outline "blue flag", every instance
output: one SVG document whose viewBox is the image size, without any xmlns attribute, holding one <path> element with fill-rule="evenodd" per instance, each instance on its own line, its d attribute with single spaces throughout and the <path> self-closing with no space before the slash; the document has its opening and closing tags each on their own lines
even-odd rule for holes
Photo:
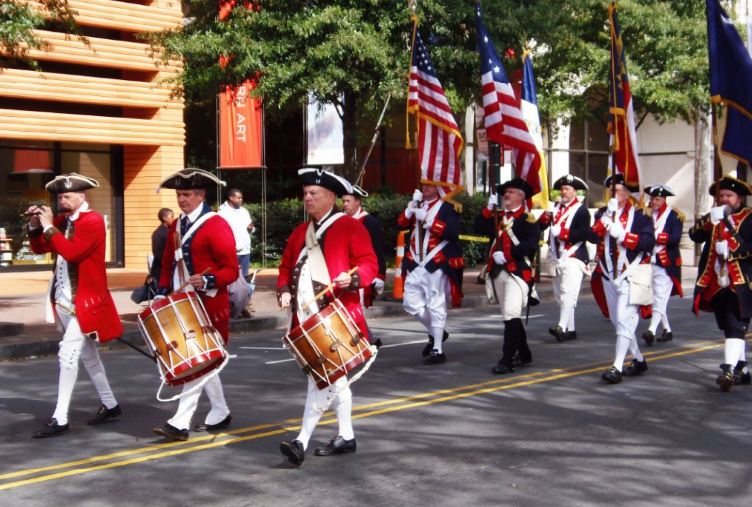
<svg viewBox="0 0 752 507">
<path fill-rule="evenodd" d="M 707 13 L 711 100 L 715 103 L 725 103 L 727 107 L 727 124 L 721 149 L 737 159 L 746 161 L 747 165 L 752 164 L 752 60 L 740 36 L 729 17 L 717 0 L 706 0 Z"/>
</svg>

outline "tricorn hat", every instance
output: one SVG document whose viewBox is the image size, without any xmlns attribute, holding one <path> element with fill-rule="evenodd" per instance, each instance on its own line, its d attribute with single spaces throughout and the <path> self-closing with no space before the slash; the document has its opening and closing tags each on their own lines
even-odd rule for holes
<svg viewBox="0 0 752 507">
<path fill-rule="evenodd" d="M 620 173 L 616 173 L 618 174 L 611 175 L 606 178 L 604 182 L 604 187 L 609 188 L 613 185 L 620 184 L 627 188 L 631 192 L 637 192 L 640 188 L 637 186 L 628 184 L 625 180 L 624 175 Z"/>
<path fill-rule="evenodd" d="M 353 184 L 351 187 L 352 187 L 352 191 L 345 194 L 343 195 L 352 195 L 358 199 L 361 199 L 369 196 L 368 192 L 358 185 Z"/>
<path fill-rule="evenodd" d="M 75 173 L 68 173 L 59 175 L 45 185 L 45 189 L 49 192 L 54 194 L 70 192 L 82 192 L 94 188 L 99 187 L 99 183 L 95 179 Z"/>
<path fill-rule="evenodd" d="M 205 170 L 194 168 L 185 168 L 165 178 L 160 184 L 158 188 L 163 188 L 179 190 L 205 189 L 215 184 L 222 186 L 226 186 L 226 183 L 213 174 Z"/>
<path fill-rule="evenodd" d="M 323 187 L 333 192 L 338 196 L 350 194 L 355 195 L 351 184 L 344 178 L 326 170 L 312 167 L 305 167 L 297 170 L 304 186 L 311 185 L 315 185 Z"/>
<path fill-rule="evenodd" d="M 746 182 L 730 176 L 724 176 L 713 185 L 718 184 L 716 188 L 711 187 L 712 190 L 718 189 L 719 190 L 729 190 L 734 192 L 741 196 L 747 196 L 752 195 L 752 187 Z"/>
<path fill-rule="evenodd" d="M 533 190 L 531 186 L 522 178 L 517 177 L 512 179 L 511 179 L 504 183 L 497 186 L 497 192 L 503 194 L 507 188 L 514 188 L 523 191 L 527 200 L 533 196 Z"/>
<path fill-rule="evenodd" d="M 647 186 L 644 188 L 644 192 L 649 195 L 655 197 L 664 197 L 675 196 L 675 194 L 671 188 L 666 185 L 662 184 L 655 184 L 657 185 Z"/>
<path fill-rule="evenodd" d="M 567 185 L 579 190 L 588 191 L 588 186 L 585 181 L 578 177 L 570 174 L 567 174 L 558 179 L 554 182 L 553 187 L 556 190 L 560 190 L 563 185 Z"/>
</svg>

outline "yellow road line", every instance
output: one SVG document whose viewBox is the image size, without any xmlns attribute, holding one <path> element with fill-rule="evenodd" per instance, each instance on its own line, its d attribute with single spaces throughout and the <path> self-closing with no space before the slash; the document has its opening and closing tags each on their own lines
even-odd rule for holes
<svg viewBox="0 0 752 507">
<path fill-rule="evenodd" d="M 0 484 L 0 491 L 37 483 L 164 458 L 282 434 L 296 430 L 301 418 L 286 420 L 280 423 L 270 423 L 194 438 L 186 442 L 171 442 L 122 451 L 44 467 L 22 470 L 0 475 L 0 480 L 8 479 L 79 466 L 133 455 L 142 454 L 129 459 L 115 461 L 108 463 L 63 471 L 32 478 Z M 353 411 L 353 419 L 358 419 L 466 398 L 569 378 L 597 372 L 603 368 L 603 363 L 592 363 L 571 369 L 557 369 L 510 377 L 461 386 L 456 388 L 444 389 L 356 406 Z M 644 355 L 654 360 L 663 360 L 697 353 L 721 347 L 721 343 L 697 347 L 689 347 L 666 353 L 651 352 Z M 336 422 L 336 418 L 328 411 L 328 418 L 320 420 L 319 425 L 329 425 Z M 249 435 L 237 436 L 246 433 L 252 433 L 259 430 L 269 430 Z"/>
</svg>

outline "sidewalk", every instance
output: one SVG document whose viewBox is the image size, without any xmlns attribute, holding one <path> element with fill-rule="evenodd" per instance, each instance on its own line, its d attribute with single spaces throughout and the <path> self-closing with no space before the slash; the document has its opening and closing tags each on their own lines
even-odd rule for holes
<svg viewBox="0 0 752 507">
<path fill-rule="evenodd" d="M 56 354 L 60 335 L 51 324 L 44 322 L 44 299 L 51 272 L 9 273 L 3 275 L 6 282 L 0 289 L 0 361 Z M 260 330 L 283 329 L 288 323 L 287 313 L 278 309 L 276 299 L 276 281 L 278 273 L 276 269 L 265 269 L 257 275 L 255 292 L 251 300 L 255 311 L 252 319 L 239 319 L 231 321 L 231 333 L 247 333 Z M 108 274 L 109 286 L 124 325 L 123 339 L 140 346 L 144 344 L 137 327 L 137 315 L 146 308 L 146 304 L 138 305 L 129 300 L 131 291 L 143 283 L 146 273 L 137 270 L 109 269 Z M 463 308 L 480 306 L 488 304 L 484 286 L 476 283 L 479 267 L 465 270 L 463 285 Z M 390 293 L 365 312 L 368 319 L 404 314 L 401 302 L 393 300 Z M 687 295 L 691 290 L 696 276 L 696 267 L 684 266 L 682 283 Z M 540 298 L 552 297 L 551 277 L 543 276 L 536 287 Z M 105 348 L 124 347 L 117 341 L 106 343 Z M 587 279 L 583 281 L 582 292 L 590 293 L 589 283 Z M 393 281 L 393 270 L 389 270 L 388 279 Z"/>
</svg>

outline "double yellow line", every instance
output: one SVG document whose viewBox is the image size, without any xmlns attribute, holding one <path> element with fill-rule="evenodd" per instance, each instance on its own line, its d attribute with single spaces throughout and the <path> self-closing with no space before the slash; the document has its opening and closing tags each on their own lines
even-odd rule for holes
<svg viewBox="0 0 752 507">
<path fill-rule="evenodd" d="M 0 475 L 0 491 L 53 480 L 160 459 L 283 434 L 297 430 L 302 419 L 298 418 L 283 421 L 242 428 L 222 433 L 195 437 L 186 442 L 170 442 L 137 448 L 36 468 L 25 469 Z M 461 399 L 599 372 L 605 367 L 604 363 L 592 363 L 569 369 L 554 369 L 522 375 L 515 375 L 449 389 L 438 390 L 361 405 L 353 408 L 353 420 L 407 410 Z M 721 347 L 721 343 L 696 347 L 684 347 L 672 352 L 646 354 L 652 361 L 663 360 L 702 352 Z M 320 425 L 334 424 L 337 420 L 330 411 L 321 418 Z"/>
</svg>

